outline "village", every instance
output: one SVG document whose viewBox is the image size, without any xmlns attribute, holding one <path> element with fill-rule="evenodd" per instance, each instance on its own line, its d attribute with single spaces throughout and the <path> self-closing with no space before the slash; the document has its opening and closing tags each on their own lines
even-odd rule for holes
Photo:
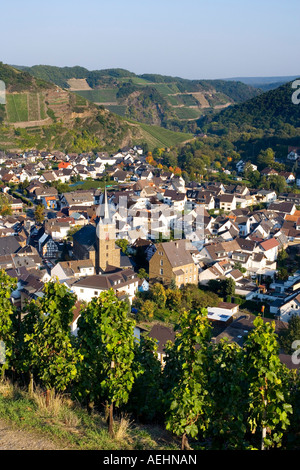
<svg viewBox="0 0 300 470">
<path fill-rule="evenodd" d="M 298 250 L 300 246 L 300 194 L 287 191 L 278 195 L 275 190 L 250 189 L 237 178 L 235 183 L 227 184 L 215 181 L 186 182 L 180 174 L 155 168 L 147 158 L 142 147 L 124 148 L 112 155 L 106 152 L 75 154 L 32 151 L 16 154 L 0 153 L 1 190 L 9 205 L 8 213 L 3 212 L 0 221 L 0 268 L 19 281 L 11 299 L 15 306 L 22 310 L 28 300 L 42 296 L 44 283 L 55 279 L 64 284 L 77 296 L 78 302 L 71 328 L 75 335 L 81 305 L 106 290 L 113 289 L 119 298 L 124 299 L 132 306 L 138 293 L 148 291 L 155 282 L 180 289 L 192 284 L 202 289 L 212 289 L 216 282 L 228 281 L 233 288 L 217 306 L 207 306 L 208 317 L 214 325 L 218 325 L 218 334 L 214 340 L 227 336 L 230 340 L 240 342 L 252 326 L 254 315 L 242 308 L 241 303 L 251 305 L 254 312 L 275 320 L 278 329 L 286 328 L 291 317 L 298 314 L 300 307 L 300 268 Z M 165 342 L 175 336 L 171 326 L 160 321 L 149 333 L 159 341 L 159 358 L 163 361 Z M 295 183 L 295 174 L 285 173 L 287 185 Z M 286 159 L 297 161 L 298 154 L 290 151 Z M 239 161 L 237 172 L 242 176 L 244 164 Z M 136 336 L 144 332 L 137 323 Z M 90 189 L 82 189 L 87 182 L 93 182 Z M 263 174 L 274 174 L 267 167 Z M 293 270 L 289 269 L 289 262 L 293 264 Z"/>
</svg>

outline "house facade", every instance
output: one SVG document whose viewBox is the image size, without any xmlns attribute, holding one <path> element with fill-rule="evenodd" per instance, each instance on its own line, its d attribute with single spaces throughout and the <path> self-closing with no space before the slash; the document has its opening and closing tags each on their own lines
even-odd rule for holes
<svg viewBox="0 0 300 470">
<path fill-rule="evenodd" d="M 191 252 L 191 245 L 187 240 L 183 239 L 184 240 L 179 240 L 162 243 L 158 243 L 156 246 L 156 250 L 149 262 L 149 277 L 150 281 L 160 280 L 163 284 L 170 284 L 174 279 L 178 288 L 190 283 L 193 284 L 198 284 L 198 268 L 194 262 Z"/>
</svg>

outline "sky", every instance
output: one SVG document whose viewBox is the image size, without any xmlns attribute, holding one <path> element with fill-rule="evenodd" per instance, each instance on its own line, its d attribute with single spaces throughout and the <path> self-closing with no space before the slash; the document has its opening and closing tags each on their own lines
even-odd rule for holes
<svg viewBox="0 0 300 470">
<path fill-rule="evenodd" d="M 2 2 L 0 9 L 1 32 L 0 61 L 14 65 L 31 65 L 42 64 L 61 66 L 79 65 L 91 70 L 111 68 L 123 68 L 137 74 L 154 73 L 192 79 L 209 79 L 239 77 L 287 76 L 300 74 L 299 51 L 299 22 L 300 0 L 207 0 L 80 0 L 52 0 L 48 2 L 33 0 L 15 0 L 11 2 Z"/>
</svg>

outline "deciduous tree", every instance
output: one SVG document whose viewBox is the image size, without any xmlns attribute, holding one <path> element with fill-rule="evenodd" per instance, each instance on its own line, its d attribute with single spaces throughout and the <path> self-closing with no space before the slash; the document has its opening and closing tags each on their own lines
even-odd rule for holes
<svg viewBox="0 0 300 470">
<path fill-rule="evenodd" d="M 118 300 L 112 289 L 99 294 L 101 295 L 92 299 L 83 311 L 78 323 L 78 334 L 79 346 L 83 359 L 80 370 L 80 396 L 92 400 L 104 400 L 108 403 L 109 411 L 109 433 L 113 436 L 113 412 L 114 406 L 119 407 L 127 402 L 135 379 L 134 356 L 135 345 L 134 340 L 134 330 L 135 322 L 127 316 L 128 306 L 126 302 Z"/>
<path fill-rule="evenodd" d="M 207 417 L 210 406 L 210 397 L 208 391 L 206 368 L 206 353 L 208 342 L 210 338 L 210 328 L 208 322 L 206 309 L 201 309 L 201 311 L 195 312 L 184 312 L 180 318 L 180 322 L 177 326 L 177 336 L 175 342 L 175 348 L 176 348 L 180 365 L 178 381 L 169 392 L 170 405 L 166 421 L 166 429 L 181 437 L 182 439 L 182 450 L 189 448 L 188 437 L 196 438 L 200 431 L 205 432 L 208 426 Z"/>
<path fill-rule="evenodd" d="M 262 450 L 266 448 L 276 447 L 280 447 L 284 431 L 286 431 L 289 425 L 289 414 L 292 413 L 289 390 L 284 387 L 285 377 L 287 373 L 287 369 L 280 361 L 278 353 L 279 348 L 276 334 L 275 333 L 275 322 L 264 322 L 261 317 L 257 317 L 254 321 L 254 329 L 249 334 L 244 345 L 245 351 L 244 369 L 247 377 L 248 399 L 248 416 L 247 421 L 254 436 L 260 436 L 260 442 L 259 446 Z"/>
<path fill-rule="evenodd" d="M 5 370 L 9 367 L 9 362 L 12 356 L 13 352 L 13 347 L 15 339 L 15 332 L 13 319 L 15 314 L 15 309 L 11 301 L 11 296 L 12 292 L 16 289 L 17 284 L 17 280 L 7 275 L 5 271 L 1 269 L 0 274 L 0 340 L 5 351 L 5 361 L 2 367 L 2 376 Z"/>
<path fill-rule="evenodd" d="M 75 378 L 77 373 L 77 365 L 81 358 L 80 355 L 72 343 L 71 330 L 70 325 L 73 318 L 73 310 L 76 300 L 75 295 L 69 291 L 66 287 L 58 282 L 49 281 L 44 287 L 44 296 L 36 302 L 42 314 L 42 321 L 35 323 L 33 327 L 33 333 L 26 335 L 25 339 L 28 343 L 28 346 L 32 360 L 32 366 L 36 371 L 38 379 L 47 390 L 64 391 Z"/>
</svg>

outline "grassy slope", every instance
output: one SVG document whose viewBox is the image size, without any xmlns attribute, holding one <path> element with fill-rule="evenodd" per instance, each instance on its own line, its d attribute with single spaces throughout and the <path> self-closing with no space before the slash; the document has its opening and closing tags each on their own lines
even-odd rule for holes
<svg viewBox="0 0 300 470">
<path fill-rule="evenodd" d="M 163 128 L 159 126 L 151 125 L 134 121 L 129 119 L 125 119 L 132 127 L 136 127 L 138 129 L 139 135 L 136 139 L 136 143 L 139 144 L 146 142 L 148 145 L 150 150 L 152 150 L 156 147 L 160 147 L 162 148 L 175 146 L 183 144 L 183 143 L 191 140 L 194 138 L 193 134 L 188 133 L 176 132 Z"/>
<path fill-rule="evenodd" d="M 59 396 L 51 397 L 49 407 L 45 407 L 45 396 L 37 389 L 31 397 L 25 390 L 13 385 L 9 382 L 0 383 L 0 419 L 4 420 L 13 425 L 17 431 L 33 432 L 37 435 L 38 439 L 45 438 L 53 442 L 58 449 L 79 450 L 179 450 L 178 443 L 163 428 L 156 426 L 144 426 L 130 423 L 128 419 L 115 419 L 115 437 L 111 438 L 108 433 L 106 421 L 104 415 L 94 412 L 90 414 L 69 399 Z"/>
</svg>

